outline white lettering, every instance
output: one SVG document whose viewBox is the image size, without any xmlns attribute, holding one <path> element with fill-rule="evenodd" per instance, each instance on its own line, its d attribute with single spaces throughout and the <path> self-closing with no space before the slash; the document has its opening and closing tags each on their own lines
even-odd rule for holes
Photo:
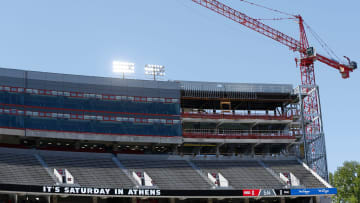
<svg viewBox="0 0 360 203">
<path fill-rule="evenodd" d="M 58 193 L 60 192 L 60 187 L 55 187 L 55 192 Z"/>
<path fill-rule="evenodd" d="M 105 189 L 106 194 L 109 195 L 110 191 L 110 189 Z"/>
<path fill-rule="evenodd" d="M 156 195 L 159 196 L 161 195 L 161 191 L 160 190 L 156 190 Z"/>
<path fill-rule="evenodd" d="M 69 187 L 65 187 L 64 189 L 64 193 L 69 193 Z"/>
<path fill-rule="evenodd" d="M 133 195 L 133 193 L 132 189 L 129 189 L 128 194 L 129 195 Z"/>
</svg>

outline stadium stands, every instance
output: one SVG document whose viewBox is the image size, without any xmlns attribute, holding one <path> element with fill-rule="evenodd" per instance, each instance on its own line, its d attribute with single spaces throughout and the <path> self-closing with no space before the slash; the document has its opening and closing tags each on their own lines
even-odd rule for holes
<svg viewBox="0 0 360 203">
<path fill-rule="evenodd" d="M 40 151 L 40 155 L 48 165 L 49 167 L 53 168 L 57 168 L 68 169 L 74 177 L 75 182 L 81 186 L 92 187 L 119 187 L 130 188 L 135 187 L 133 183 L 111 159 L 112 155 L 110 154 L 85 153 L 63 152 Z"/>
<path fill-rule="evenodd" d="M 53 185 L 55 182 L 43 167 L 33 154 L 33 150 L 18 149 L 0 148 L 0 184 L 8 184 L 31 185 Z"/>
<path fill-rule="evenodd" d="M 276 161 L 264 161 L 264 163 L 276 172 L 279 173 L 290 172 L 294 174 L 300 181 L 300 184 L 303 185 L 308 188 L 321 188 L 325 187 L 318 179 L 307 170 L 296 160 L 288 160 L 286 161 L 282 160 L 278 160 Z"/>
<path fill-rule="evenodd" d="M 247 189 L 258 188 L 282 188 L 285 186 L 280 182 L 267 171 L 255 160 L 249 161 L 251 160 L 197 160 L 193 162 L 199 167 L 206 173 L 220 173 L 229 180 L 229 185 L 235 188 L 240 189 L 249 188 Z"/>
<path fill-rule="evenodd" d="M 119 154 L 118 157 L 120 161 L 124 166 L 130 170 L 135 171 L 146 171 L 153 180 L 155 185 L 162 189 L 185 189 L 202 190 L 210 189 L 211 185 L 206 182 L 185 160 L 168 160 L 166 154 L 165 156 L 151 155 L 136 155 L 132 156 Z"/>
</svg>

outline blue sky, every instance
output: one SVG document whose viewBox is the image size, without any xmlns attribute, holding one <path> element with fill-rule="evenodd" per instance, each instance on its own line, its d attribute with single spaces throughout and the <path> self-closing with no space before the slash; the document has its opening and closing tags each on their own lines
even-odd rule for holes
<svg viewBox="0 0 360 203">
<path fill-rule="evenodd" d="M 99 76 L 112 76 L 111 65 L 113 60 L 131 61 L 135 63 L 137 73 L 127 77 L 134 78 L 146 78 L 142 73 L 145 63 L 166 65 L 166 79 L 258 83 L 289 83 L 295 86 L 301 83 L 299 69 L 295 67 L 294 58 L 298 56 L 282 45 L 195 4 L 189 0 L 110 0 L 104 1 L 96 0 L 65 0 L 59 1 L 37 0 L 0 1 L 0 67 Z M 316 62 L 316 81 L 320 87 L 321 101 L 326 139 L 329 169 L 333 171 L 346 160 L 360 160 L 360 135 L 358 127 L 359 105 L 359 74 L 356 70 L 348 80 L 342 80 L 337 70 Z M 360 2 L 356 0 L 332 1 L 320 0 L 316 1 L 310 0 L 297 1 L 281 0 L 274 1 L 262 0 L 252 0 L 254 2 L 295 14 L 301 14 L 305 20 L 335 51 L 340 56 L 345 55 L 360 62 L 359 51 L 359 44 L 360 29 L 357 22 L 360 18 Z M 253 17 L 259 18 L 284 17 L 275 13 L 248 5 L 238 0 L 224 0 L 223 2 Z M 298 25 L 292 20 L 288 21 L 265 22 L 275 28 L 298 39 Z M 310 43 L 316 47 L 319 53 L 325 53 L 310 35 Z"/>
</svg>

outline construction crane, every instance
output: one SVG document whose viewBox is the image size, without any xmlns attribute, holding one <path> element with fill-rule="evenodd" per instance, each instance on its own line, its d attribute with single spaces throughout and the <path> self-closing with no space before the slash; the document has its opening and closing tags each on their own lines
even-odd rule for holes
<svg viewBox="0 0 360 203">
<path fill-rule="evenodd" d="M 300 65 L 301 79 L 301 85 L 299 89 L 299 93 L 301 101 L 301 106 L 302 130 L 305 152 L 305 160 L 308 165 L 321 176 L 328 181 L 328 174 L 325 141 L 322 124 L 322 120 L 318 88 L 315 82 L 314 62 L 319 61 L 338 70 L 343 78 L 348 78 L 350 73 L 357 68 L 357 63 L 345 57 L 348 63 L 345 64 L 316 53 L 315 49 L 309 46 L 309 44 L 305 30 L 303 18 L 299 15 L 293 15 L 292 17 L 296 19 L 299 25 L 300 33 L 300 40 L 295 39 L 261 22 L 258 19 L 252 18 L 243 13 L 236 10 L 216 0 L 191 0 L 194 2 L 219 14 L 268 37 L 288 47 L 292 51 L 300 53 L 300 59 L 295 59 L 296 63 Z"/>
</svg>

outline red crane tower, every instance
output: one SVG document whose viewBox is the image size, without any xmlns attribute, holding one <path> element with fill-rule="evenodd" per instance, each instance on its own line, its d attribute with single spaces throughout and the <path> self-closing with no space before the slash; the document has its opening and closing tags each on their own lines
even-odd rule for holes
<svg viewBox="0 0 360 203">
<path fill-rule="evenodd" d="M 305 160 L 309 166 L 325 179 L 328 180 L 328 174 L 324 132 L 323 134 L 322 120 L 318 88 L 315 83 L 314 62 L 319 61 L 339 70 L 341 74 L 342 78 L 348 78 L 350 72 L 357 68 L 357 63 L 346 57 L 348 64 L 343 64 L 335 60 L 316 53 L 314 48 L 309 46 L 309 44 L 305 30 L 303 18 L 300 15 L 292 16 L 298 20 L 300 31 L 300 39 L 299 41 L 263 23 L 256 19 L 250 17 L 216 0 L 191 0 L 194 2 L 234 21 L 264 35 L 285 45 L 295 52 L 300 52 L 300 59 L 295 59 L 297 64 L 299 63 L 301 75 L 301 85 L 298 92 L 300 96 L 301 110 L 302 130 L 305 152 Z"/>
</svg>

